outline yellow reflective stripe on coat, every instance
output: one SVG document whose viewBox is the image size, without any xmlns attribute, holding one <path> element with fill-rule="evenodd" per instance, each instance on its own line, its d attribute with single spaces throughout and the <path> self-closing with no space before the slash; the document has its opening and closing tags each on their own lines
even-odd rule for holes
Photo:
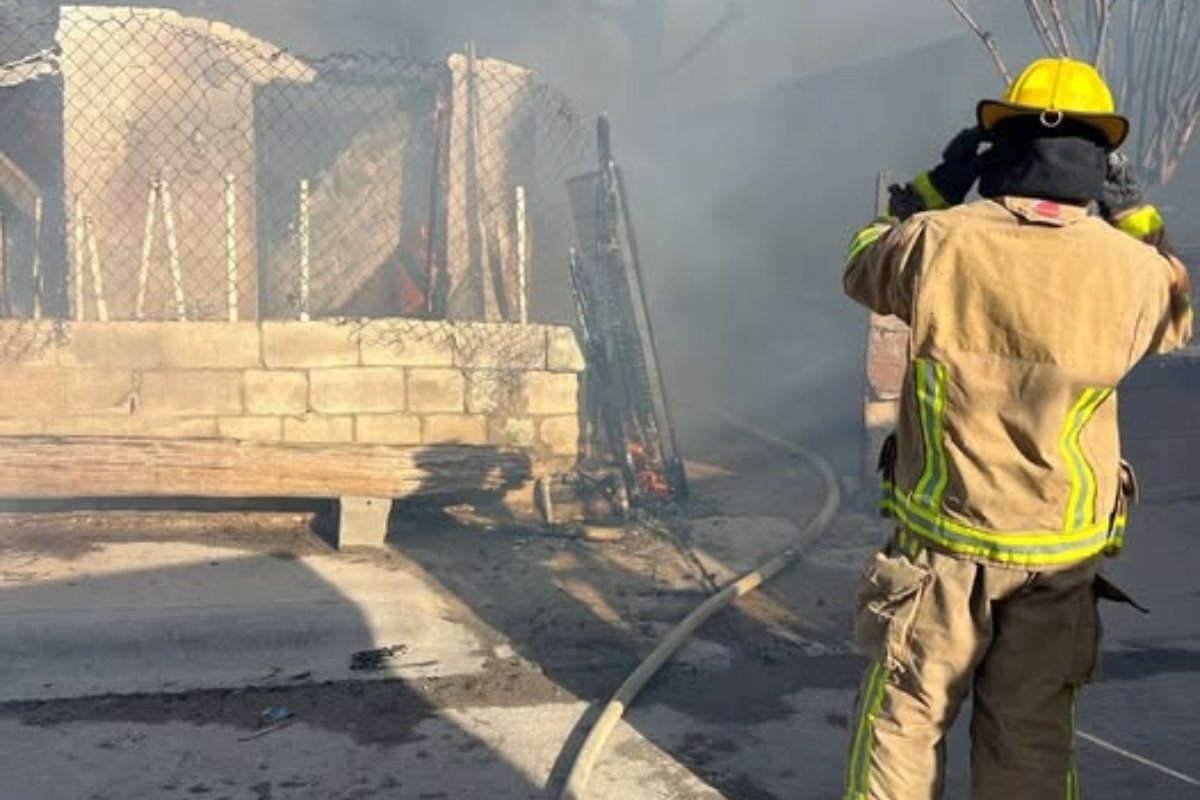
<svg viewBox="0 0 1200 800">
<path fill-rule="evenodd" d="M 1159 211 L 1153 205 L 1145 205 L 1119 218 L 1116 222 L 1116 227 L 1120 230 L 1135 238 L 1143 240 L 1165 228 L 1165 222 Z"/>
<path fill-rule="evenodd" d="M 870 769 L 870 762 L 875 743 L 875 727 L 879 711 L 883 706 L 887 677 L 887 672 L 882 663 L 873 664 L 866 677 L 860 703 L 861 707 L 848 769 L 847 790 L 843 800 L 868 800 Z"/>
<path fill-rule="evenodd" d="M 876 221 L 863 228 L 855 235 L 850 244 L 847 257 L 847 264 L 851 263 L 865 250 L 881 238 L 892 226 L 891 222 Z"/>
<path fill-rule="evenodd" d="M 1096 411 L 1111 395 L 1111 390 L 1090 388 L 1085 391 L 1070 411 L 1059 438 L 1059 450 L 1066 464 L 1070 481 L 1070 489 L 1063 527 L 1063 531 L 1073 531 L 1081 529 L 1091 522 L 1094 516 L 1096 496 L 1096 481 L 1094 472 L 1081 446 L 1081 434 Z"/>
<path fill-rule="evenodd" d="M 945 450 L 944 419 L 946 400 L 947 371 L 944 365 L 918 358 L 915 363 L 916 369 L 916 383 L 925 455 L 925 467 L 914 491 L 915 496 L 928 508 L 939 508 L 949 477 L 949 471 Z"/>
<path fill-rule="evenodd" d="M 951 205 L 933 183 L 928 172 L 921 172 L 909 183 L 921 199 L 927 210 L 939 210 L 947 208 Z"/>
<path fill-rule="evenodd" d="M 884 483 L 885 496 L 880 507 L 909 531 L 939 549 L 961 555 L 986 558 L 993 561 L 1017 566 L 1066 564 L 1085 559 L 1109 549 L 1121 547 L 1126 520 L 1124 515 L 1118 516 L 1110 526 L 1107 520 L 1070 532 L 1056 531 L 1012 532 L 984 530 L 950 520 L 938 511 L 924 507 L 913 497 L 907 497 L 892 484 Z"/>
</svg>

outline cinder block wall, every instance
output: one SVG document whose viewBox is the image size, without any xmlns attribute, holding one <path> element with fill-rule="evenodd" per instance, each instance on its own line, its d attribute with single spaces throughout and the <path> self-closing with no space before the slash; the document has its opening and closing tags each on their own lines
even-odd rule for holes
<svg viewBox="0 0 1200 800">
<path fill-rule="evenodd" d="M 305 443 L 424 444 L 452 443 L 511 446 L 529 451 L 538 473 L 570 466 L 577 454 L 579 375 L 585 365 L 571 329 L 563 327 L 467 324 L 398 320 L 236 323 L 206 322 L 58 322 L 0 321 L 0 435 L 115 436 L 217 438 Z"/>
<path fill-rule="evenodd" d="M 894 431 L 898 421 L 899 402 L 903 387 L 903 381 L 909 360 L 910 329 L 896 317 L 883 317 L 872 313 L 869 324 L 866 360 L 866 372 L 864 405 L 865 447 L 863 458 L 864 479 L 868 487 L 873 487 L 877 477 L 876 471 L 880 450 L 885 439 Z"/>
</svg>

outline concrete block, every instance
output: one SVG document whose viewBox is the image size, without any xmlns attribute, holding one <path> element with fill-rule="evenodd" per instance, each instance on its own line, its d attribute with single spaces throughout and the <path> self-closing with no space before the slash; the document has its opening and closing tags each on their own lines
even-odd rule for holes
<svg viewBox="0 0 1200 800">
<path fill-rule="evenodd" d="M 174 323 L 148 322 L 72 322 L 68 329 L 69 344 L 57 350 L 57 363 L 61 366 L 108 368 L 141 370 L 159 368 L 162 363 L 162 340 L 165 327 Z"/>
<path fill-rule="evenodd" d="M 322 413 L 381 413 L 403 411 L 405 407 L 405 370 L 393 367 L 361 367 L 354 368 L 314 370 L 310 372 L 310 403 L 313 410 Z"/>
<path fill-rule="evenodd" d="M 39 322 L 24 320 L 10 319 L 0 321 L 0 367 L 53 366 L 57 364 L 59 352 L 67 349 L 70 343 L 70 328 L 68 324 L 43 321 Z"/>
<path fill-rule="evenodd" d="M 308 373 L 301 371 L 285 371 L 254 370 L 243 373 L 245 411 L 252 415 L 275 415 L 282 416 L 303 414 L 309 410 L 309 388 Z"/>
<path fill-rule="evenodd" d="M 324 322 L 271 321 L 261 323 L 263 358 L 264 365 L 271 369 L 336 367 L 357 365 L 359 361 L 359 347 L 354 328 L 350 326 Z"/>
<path fill-rule="evenodd" d="M 151 418 L 140 416 L 125 418 L 130 422 L 129 435 L 138 435 L 156 438 L 218 438 L 217 418 L 213 417 L 177 418 Z"/>
<path fill-rule="evenodd" d="M 170 371 L 166 372 L 151 372 L 143 374 L 140 394 L 143 412 L 148 416 L 234 416 L 242 413 L 242 373 L 230 371 Z"/>
<path fill-rule="evenodd" d="M 470 370 L 467 374 L 467 411 L 471 413 L 494 414 L 498 413 L 510 414 L 519 410 L 521 393 L 524 388 L 525 372 L 504 370 Z"/>
<path fill-rule="evenodd" d="M 384 547 L 386 540 L 388 523 L 393 501 L 385 498 L 343 497 L 339 500 L 339 514 L 337 538 L 337 545 L 339 549 L 351 547 Z"/>
<path fill-rule="evenodd" d="M 583 354 L 574 331 L 568 327 L 549 327 L 547 331 L 547 369 L 552 372 L 575 373 L 584 371 L 586 364 Z"/>
<path fill-rule="evenodd" d="M 440 415 L 424 417 L 422 444 L 488 444 L 487 417 L 460 415 Z"/>
<path fill-rule="evenodd" d="M 314 415 L 308 415 L 299 417 L 284 417 L 284 440 L 288 442 L 301 443 L 351 443 L 354 439 L 354 419 L 350 417 L 337 417 Z"/>
<path fill-rule="evenodd" d="M 259 328 L 256 323 L 209 322 L 179 322 L 162 325 L 160 345 L 162 357 L 161 366 L 168 369 L 229 369 L 258 367 L 261 362 L 261 349 Z"/>
<path fill-rule="evenodd" d="M 50 368 L 16 368 L 0 370 L 0 416 L 9 417 L 27 416 L 32 417 L 48 417 L 61 414 L 66 406 L 67 389 L 69 370 Z"/>
<path fill-rule="evenodd" d="M 49 436 L 66 436 L 89 437 L 112 436 L 130 436 L 137 426 L 136 421 L 127 416 L 109 415 L 105 416 L 62 417 L 45 420 L 42 431 Z"/>
<path fill-rule="evenodd" d="M 866 402 L 864 416 L 866 426 L 868 430 L 882 429 L 890 432 L 897 425 L 899 413 L 899 401 L 880 401 L 876 402 Z"/>
<path fill-rule="evenodd" d="M 498 369 L 543 370 L 546 364 L 546 330 L 544 326 L 503 324 L 459 323 L 453 328 L 454 365 L 466 369 Z"/>
<path fill-rule="evenodd" d="M 903 389 L 903 380 L 909 361 L 910 330 L 894 318 L 873 316 L 868 337 L 867 360 L 867 381 L 870 400 L 890 400 L 898 397 Z"/>
<path fill-rule="evenodd" d="M 140 415 L 121 416 L 116 414 L 104 416 L 76 417 L 62 417 L 44 421 L 45 435 L 91 437 L 118 436 L 133 436 L 153 438 L 215 438 L 217 434 L 217 420 L 211 417 L 181 418 L 151 418 Z"/>
<path fill-rule="evenodd" d="M 537 440 L 537 427 L 535 422 L 532 418 L 512 417 L 490 418 L 488 424 L 488 443 L 496 445 L 523 448 L 532 448 Z"/>
<path fill-rule="evenodd" d="M 580 430 L 580 423 L 577 415 L 562 415 L 564 416 L 549 417 L 541 419 L 539 425 L 539 440 L 552 454 L 564 456 L 573 456 L 578 453 Z"/>
<path fill-rule="evenodd" d="M 442 322 L 430 322 L 415 320 L 381 320 L 364 324 L 357 328 L 362 365 L 368 366 L 437 367 L 447 368 L 454 366 L 454 351 L 451 340 L 449 324 Z"/>
<path fill-rule="evenodd" d="M 360 443 L 377 444 L 420 444 L 422 440 L 422 426 L 420 417 L 407 414 L 380 414 L 378 415 L 358 415 L 355 420 L 355 440 Z"/>
<path fill-rule="evenodd" d="M 415 369 L 408 372 L 408 411 L 413 412 L 463 412 L 465 408 L 465 378 L 460 370 L 446 369 Z"/>
<path fill-rule="evenodd" d="M 529 413 L 536 415 L 556 415 L 578 413 L 579 374 L 564 373 L 534 372 L 528 374 L 525 379 L 524 396 L 525 406 Z"/>
<path fill-rule="evenodd" d="M 34 435 L 43 433 L 45 428 L 44 422 L 40 418 L 30 417 L 23 418 L 19 417 L 0 418 L 0 435 L 9 436 Z"/>
<path fill-rule="evenodd" d="M 129 415 L 137 412 L 138 402 L 135 392 L 135 374 L 129 371 L 94 369 L 65 370 L 65 413 L 82 416 L 109 413 Z"/>
<path fill-rule="evenodd" d="M 281 417 L 259 416 L 237 416 L 235 417 L 221 417 L 217 422 L 219 437 L 244 441 L 281 441 L 283 434 L 283 425 Z"/>
</svg>

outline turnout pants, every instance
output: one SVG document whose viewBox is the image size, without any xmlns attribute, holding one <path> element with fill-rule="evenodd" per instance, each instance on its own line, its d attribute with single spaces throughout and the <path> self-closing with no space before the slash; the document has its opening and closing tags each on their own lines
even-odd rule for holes
<svg viewBox="0 0 1200 800">
<path fill-rule="evenodd" d="M 971 724 L 972 800 L 1072 800 L 1079 796 L 1074 767 L 1074 716 L 1077 691 L 1092 677 L 1098 656 L 1100 629 L 1094 583 L 1099 567 L 1099 558 L 1054 572 L 1034 572 L 982 564 L 923 548 L 902 534 L 874 558 L 862 577 L 856 607 L 856 639 L 872 662 L 859 693 L 849 761 L 845 800 L 935 800 L 942 798 L 947 734 L 969 692 L 973 692 L 974 708 Z"/>
</svg>

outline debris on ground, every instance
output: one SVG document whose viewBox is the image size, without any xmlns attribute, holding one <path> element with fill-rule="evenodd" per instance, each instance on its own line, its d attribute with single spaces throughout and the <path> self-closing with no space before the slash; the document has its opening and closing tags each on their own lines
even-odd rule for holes
<svg viewBox="0 0 1200 800">
<path fill-rule="evenodd" d="M 266 726 L 275 725 L 293 718 L 295 713 L 289 708 L 278 706 L 273 706 L 263 710 L 260 715 L 260 724 Z"/>
<path fill-rule="evenodd" d="M 382 671 L 390 660 L 408 653 L 407 645 L 399 644 L 386 647 L 361 651 L 352 654 L 349 668 L 353 671 Z"/>
</svg>

